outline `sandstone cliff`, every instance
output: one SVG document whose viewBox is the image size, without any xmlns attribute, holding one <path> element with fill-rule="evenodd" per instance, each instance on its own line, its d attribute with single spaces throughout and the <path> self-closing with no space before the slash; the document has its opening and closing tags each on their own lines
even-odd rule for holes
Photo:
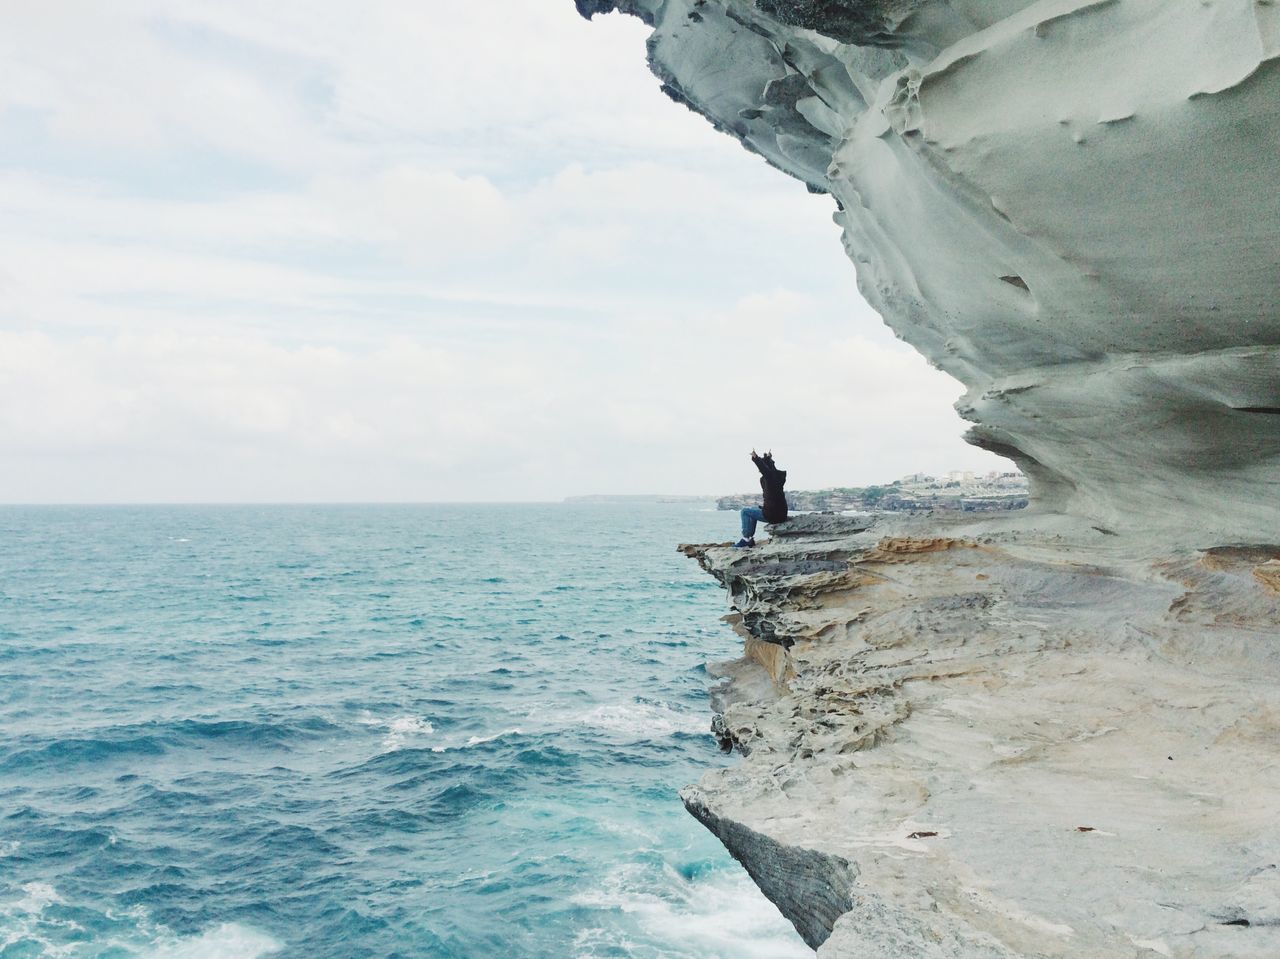
<svg viewBox="0 0 1280 959">
<path fill-rule="evenodd" d="M 969 388 L 958 408 L 973 424 L 970 441 L 1013 458 L 1031 478 L 1040 505 L 1087 515 L 1107 526 L 1138 526 L 1182 541 L 1280 539 L 1280 48 L 1280 5 L 1263 0 L 577 0 L 584 15 L 619 8 L 653 25 L 649 57 L 667 92 L 815 191 L 831 192 L 863 293 L 900 336 Z"/>
<path fill-rule="evenodd" d="M 648 57 L 666 92 L 814 191 L 830 193 L 862 291 L 896 333 L 968 387 L 959 405 L 974 443 L 1011 457 L 1031 479 L 1035 510 L 996 518 L 883 516 L 870 532 L 843 518 L 799 517 L 759 550 L 686 547 L 728 590 L 745 657 L 719 667 L 716 731 L 746 758 L 684 792 L 687 808 L 717 835 L 822 956 L 868 959 L 1280 957 L 1280 546 L 1280 481 L 1280 3 L 1249 0 L 576 0 L 583 15 L 622 9 L 652 26 Z"/>
<path fill-rule="evenodd" d="M 744 658 L 713 667 L 718 735 L 745 755 L 738 765 L 709 774 L 682 794 L 688 809 L 715 833 L 821 956 L 844 959 L 1213 959 L 1280 956 L 1280 618 L 1280 547 L 1159 552 L 1065 519 L 1045 522 L 1014 514 L 976 521 L 947 517 L 879 517 L 874 527 L 846 517 L 801 516 L 762 548 L 685 547 L 732 596 L 731 622 L 744 638 Z"/>
</svg>

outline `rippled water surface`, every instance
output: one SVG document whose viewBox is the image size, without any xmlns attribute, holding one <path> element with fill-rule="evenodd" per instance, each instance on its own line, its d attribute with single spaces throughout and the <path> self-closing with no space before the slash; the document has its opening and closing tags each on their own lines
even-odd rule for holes
<svg viewBox="0 0 1280 959">
<path fill-rule="evenodd" d="M 733 536 L 736 517 L 677 504 L 516 506 L 4 508 L 0 519 L 0 957 L 442 957 L 787 957 L 813 955 L 713 839 L 683 811 L 675 790 L 724 760 L 709 735 L 704 662 L 735 655 L 735 637 L 720 623 L 723 595 L 673 544 Z"/>
</svg>

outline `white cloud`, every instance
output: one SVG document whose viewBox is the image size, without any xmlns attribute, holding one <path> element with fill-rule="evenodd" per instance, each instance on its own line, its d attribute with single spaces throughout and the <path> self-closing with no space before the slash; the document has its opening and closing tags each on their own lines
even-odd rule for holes
<svg viewBox="0 0 1280 959">
<path fill-rule="evenodd" d="M 588 490 L 721 492 L 751 486 L 741 456 L 753 446 L 774 447 L 805 486 L 869 482 L 921 467 L 985 463 L 982 453 L 963 454 L 938 413 L 959 391 L 954 383 L 905 350 L 853 336 L 826 342 L 820 332 L 798 338 L 760 332 L 769 324 L 791 326 L 805 298 L 782 293 L 749 298 L 727 315 L 618 325 L 603 348 L 576 342 L 571 334 L 549 342 L 537 327 L 484 348 L 448 349 L 399 335 L 360 351 L 311 346 L 285 347 L 256 336 L 201 336 L 166 333 L 65 339 L 30 333 L 0 334 L 0 444 L 21 466 L 0 476 L 0 499 L 32 500 L 64 487 L 68 466 L 79 479 L 65 493 L 71 499 L 461 499 L 550 498 Z M 142 452 L 155 473 L 121 479 L 93 464 Z M 682 325 L 687 334 L 677 341 L 664 339 Z"/>
<path fill-rule="evenodd" d="M 511 0 L 430 7 L 408 0 L 251 4 L 237 0 L 78 0 L 10 16 L 0 48 L 0 230 L 0 500 L 513 499 L 598 491 L 722 491 L 752 486 L 745 451 L 771 443 L 802 485 L 869 482 L 906 471 L 987 462 L 957 440 L 962 427 L 948 408 L 960 388 L 894 341 L 857 295 L 824 199 L 811 196 L 660 95 L 643 64 L 643 27 L 617 16 L 582 23 L 569 0 Z"/>
<path fill-rule="evenodd" d="M 484 176 L 460 176 L 452 172 L 419 168 L 402 164 L 366 178 L 320 178 L 311 189 L 314 204 L 329 211 L 344 238 L 372 241 L 391 248 L 399 256 L 418 265 L 453 266 L 457 259 L 482 257 L 487 263 L 507 253 L 510 247 L 523 241 L 523 230 L 511 201 Z"/>
<path fill-rule="evenodd" d="M 0 108 L 22 108 L 42 117 L 52 135 L 85 149 L 102 148 L 169 153 L 185 150 L 215 150 L 281 166 L 295 166 L 308 157 L 323 157 L 338 146 L 325 140 L 308 120 L 296 91 L 305 76 L 306 65 L 283 58 L 258 62 L 216 56 L 165 3 L 131 0 L 106 5 L 86 0 L 71 0 L 53 5 L 27 5 L 7 18 L 0 53 Z"/>
<path fill-rule="evenodd" d="M 335 2 L 280 2 L 267 5 L 230 0 L 123 0 L 107 5 L 87 0 L 67 0 L 56 5 L 28 6 L 8 17 L 0 42 L 0 109 L 18 107 L 44 115 L 54 135 L 84 144 L 150 150 L 214 149 L 298 171 L 322 166 L 360 168 L 371 141 L 399 154 L 414 154 L 435 140 L 512 175 L 543 162 L 542 154 L 585 146 L 644 151 L 706 148 L 702 123 L 655 94 L 657 83 L 643 67 L 644 29 L 629 18 L 609 17 L 587 24 L 565 3 L 513 0 L 426 6 L 414 0 L 378 0 L 358 5 Z"/>
</svg>

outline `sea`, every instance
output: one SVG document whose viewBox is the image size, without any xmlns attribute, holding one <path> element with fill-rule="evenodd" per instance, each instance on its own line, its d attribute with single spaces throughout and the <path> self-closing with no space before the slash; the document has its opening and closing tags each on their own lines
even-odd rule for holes
<svg viewBox="0 0 1280 959">
<path fill-rule="evenodd" d="M 674 548 L 681 541 L 722 541 L 736 535 L 736 516 L 693 503 L 627 502 L 522 505 L 0 507 L 0 959 L 146 959 L 593 957 L 784 959 L 814 955 L 711 835 L 684 811 L 676 791 L 727 762 L 709 733 L 707 663 L 739 654 L 719 587 Z"/>
</svg>

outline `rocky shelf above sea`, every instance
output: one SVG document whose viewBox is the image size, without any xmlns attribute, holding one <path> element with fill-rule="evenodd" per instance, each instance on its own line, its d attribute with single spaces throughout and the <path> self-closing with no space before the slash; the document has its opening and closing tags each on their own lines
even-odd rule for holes
<svg viewBox="0 0 1280 959">
<path fill-rule="evenodd" d="M 688 810 L 717 835 L 821 957 L 896 959 L 1274 959 L 1280 952 L 1280 766 L 1271 761 L 1280 735 L 1280 546 L 1165 550 L 1139 538 L 1110 534 L 1068 518 L 1025 512 L 982 517 L 882 515 L 875 518 L 812 514 L 795 517 L 763 545 L 746 551 L 721 545 L 681 547 L 728 590 L 733 608 L 727 619 L 745 641 L 742 659 L 712 665 L 716 735 L 744 758 L 682 792 Z"/>
<path fill-rule="evenodd" d="M 1266 0 L 1001 0 L 574 0 L 584 16 L 620 9 L 649 26 L 648 59 L 666 94 L 831 202 L 863 296 L 898 336 L 967 389 L 956 405 L 973 444 L 1011 460 L 1030 481 L 1030 509 L 1010 509 L 1024 494 L 970 503 L 965 487 L 825 490 L 791 497 L 798 515 L 758 548 L 685 547 L 729 591 L 745 657 L 718 667 L 717 734 L 745 757 L 684 792 L 687 808 L 724 842 L 824 959 L 1276 959 L 1280 947 L 1280 544 L 1280 189 L 1280 5 Z M 755 497 L 725 497 L 723 508 L 754 503 Z M 843 514 L 874 509 L 875 525 Z"/>
</svg>

